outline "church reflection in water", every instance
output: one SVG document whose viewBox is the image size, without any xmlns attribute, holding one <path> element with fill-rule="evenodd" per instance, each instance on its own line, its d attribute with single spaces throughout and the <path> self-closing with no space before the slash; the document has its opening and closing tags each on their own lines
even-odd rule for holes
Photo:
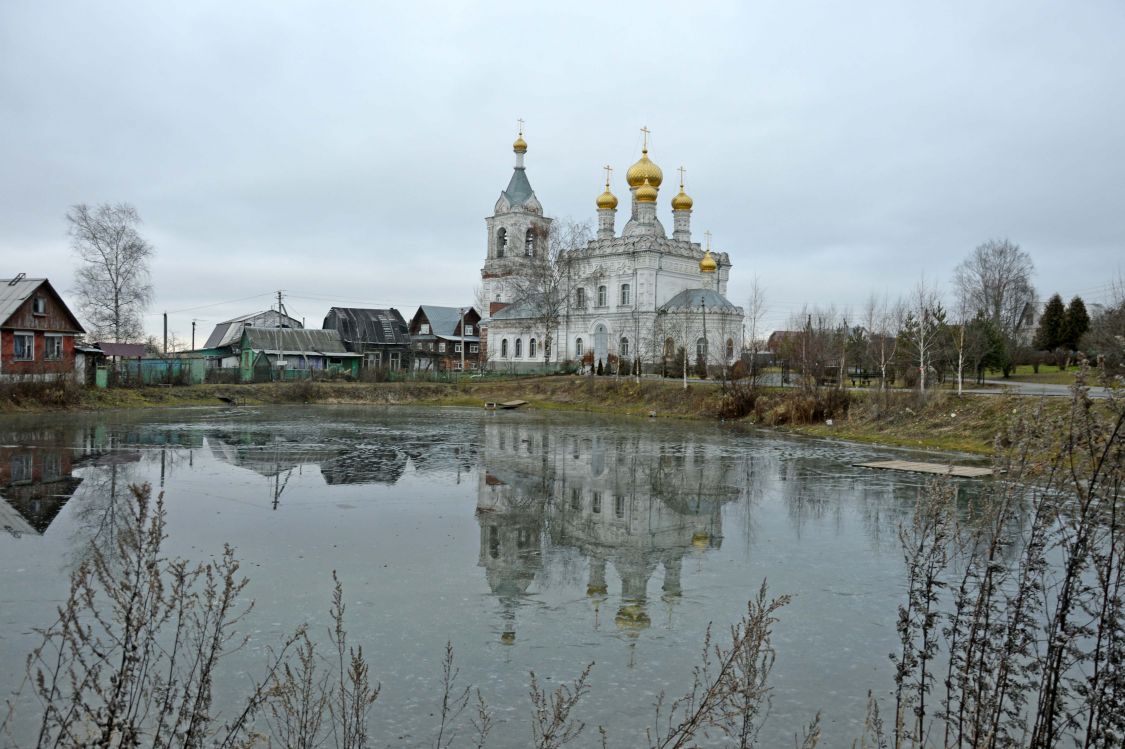
<svg viewBox="0 0 1125 749">
<path fill-rule="evenodd" d="M 634 636 L 650 626 L 649 584 L 661 571 L 660 597 L 669 602 L 681 596 L 681 572 L 685 558 L 719 548 L 722 540 L 722 505 L 739 497 L 737 458 L 722 453 L 716 446 L 633 434 L 587 435 L 575 430 L 554 430 L 538 425 L 499 422 L 485 425 L 476 516 L 480 526 L 479 566 L 483 568 L 491 590 L 500 602 L 501 642 L 512 645 L 517 639 L 517 612 L 551 557 L 577 553 L 587 564 L 585 593 L 592 605 L 596 627 L 603 604 L 613 607 L 615 627 Z M 611 565 L 621 589 L 612 591 L 607 572 Z"/>
</svg>

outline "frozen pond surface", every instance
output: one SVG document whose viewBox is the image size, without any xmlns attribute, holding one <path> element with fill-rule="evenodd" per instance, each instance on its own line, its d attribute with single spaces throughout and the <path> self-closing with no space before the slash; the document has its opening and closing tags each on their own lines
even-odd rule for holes
<svg viewBox="0 0 1125 749">
<path fill-rule="evenodd" d="M 896 525 L 909 514 L 923 477 L 850 467 L 855 462 L 912 455 L 903 451 L 793 439 L 706 424 L 529 412 L 488 413 L 456 409 L 289 407 L 8 417 L 0 421 L 0 521 L 9 528 L 0 538 L 0 686 L 7 695 L 21 682 L 25 654 L 36 642 L 31 627 L 49 625 L 81 548 L 102 531 L 129 483 L 147 481 L 165 491 L 169 520 L 168 553 L 200 560 L 219 554 L 225 541 L 237 547 L 256 605 L 247 626 L 254 646 L 232 658 L 225 689 L 235 694 L 264 661 L 263 650 L 306 621 L 318 636 L 327 631 L 332 569 L 344 583 L 351 640 L 363 646 L 383 691 L 373 712 L 374 746 L 431 746 L 444 643 L 452 640 L 463 680 L 477 685 L 496 711 L 492 747 L 526 747 L 530 734 L 527 674 L 532 669 L 549 684 L 572 679 L 592 660 L 592 692 L 578 711 L 591 728 L 579 745 L 597 745 L 596 725 L 608 726 L 611 746 L 636 746 L 661 689 L 674 698 L 687 690 L 708 621 L 723 635 L 766 577 L 772 593 L 794 595 L 776 628 L 773 708 L 761 738 L 764 746 L 792 745 L 793 734 L 821 710 L 824 747 L 849 746 L 861 729 L 867 690 L 891 691 L 896 611 L 904 586 Z"/>
</svg>

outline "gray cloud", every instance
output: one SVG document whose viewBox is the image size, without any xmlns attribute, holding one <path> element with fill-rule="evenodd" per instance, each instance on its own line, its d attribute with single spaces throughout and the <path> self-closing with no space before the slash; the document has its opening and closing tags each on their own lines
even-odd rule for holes
<svg viewBox="0 0 1125 749">
<path fill-rule="evenodd" d="M 527 119 L 529 177 L 550 216 L 591 219 L 603 163 L 616 166 L 616 192 L 624 194 L 623 170 L 638 157 L 641 124 L 654 130 L 652 153 L 671 188 L 676 166 L 685 165 L 697 237 L 707 228 L 735 263 L 729 296 L 743 304 L 754 273 L 766 287 L 773 326 L 806 302 L 858 307 L 871 292 L 903 292 L 922 274 L 942 283 L 973 246 L 990 237 L 1010 236 L 1033 256 L 1040 293 L 1083 293 L 1095 301 L 1123 265 L 1125 144 L 1125 6 L 1111 0 L 1074 4 L 1043 2 L 953 3 L 924 8 L 894 3 L 567 4 L 549 8 L 532 5 L 422 4 L 392 6 L 255 3 L 169 4 L 6 3 L 0 6 L 0 248 L 8 271 L 48 275 L 65 289 L 71 277 L 63 214 L 75 202 L 129 201 L 136 205 L 159 252 L 153 270 L 158 314 L 262 294 L 254 299 L 171 315 L 171 328 L 186 337 L 192 316 L 210 322 L 269 304 L 268 292 L 281 288 L 292 294 L 291 308 L 317 322 L 332 303 L 459 304 L 470 301 L 484 255 L 484 218 L 510 175 L 515 118 Z M 663 190 L 660 211 L 667 224 L 671 190 Z"/>
</svg>

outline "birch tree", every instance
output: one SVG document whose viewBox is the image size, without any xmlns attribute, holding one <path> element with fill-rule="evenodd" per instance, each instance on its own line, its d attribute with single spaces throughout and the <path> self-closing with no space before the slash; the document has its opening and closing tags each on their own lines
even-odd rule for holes
<svg viewBox="0 0 1125 749">
<path fill-rule="evenodd" d="M 902 337 L 910 351 L 912 361 L 918 365 L 920 389 L 924 395 L 927 384 L 927 373 L 940 346 L 940 336 L 945 324 L 945 313 L 941 305 L 937 291 L 921 278 L 904 304 L 904 320 L 902 328 Z"/>
<path fill-rule="evenodd" d="M 79 264 L 73 291 L 79 298 L 79 310 L 87 322 L 90 335 L 96 340 L 123 342 L 141 340 L 144 333 L 143 314 L 152 301 L 149 267 L 155 249 L 136 231 L 141 219 L 132 204 L 101 204 L 93 209 L 83 203 L 72 206 L 67 214 L 72 251 Z"/>
</svg>

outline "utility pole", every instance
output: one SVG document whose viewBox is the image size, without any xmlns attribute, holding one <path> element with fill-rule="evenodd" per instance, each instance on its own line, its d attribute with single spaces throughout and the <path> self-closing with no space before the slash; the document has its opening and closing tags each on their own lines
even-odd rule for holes
<svg viewBox="0 0 1125 749">
<path fill-rule="evenodd" d="M 166 310 L 163 314 L 163 350 L 165 357 L 168 352 L 168 327 L 167 314 Z"/>
<path fill-rule="evenodd" d="M 278 309 L 279 315 L 277 323 L 277 327 L 282 327 L 282 321 L 281 316 L 284 315 L 283 298 L 283 291 L 278 289 L 277 293 L 278 305 Z"/>
<path fill-rule="evenodd" d="M 191 342 L 191 347 L 194 352 L 195 349 L 195 338 L 196 326 L 197 320 L 193 319 L 191 323 L 192 327 Z"/>
<path fill-rule="evenodd" d="M 463 306 L 460 310 L 460 324 L 461 346 L 461 355 L 460 360 L 461 373 L 463 377 L 465 369 L 465 341 L 464 318 L 464 310 Z"/>
</svg>

